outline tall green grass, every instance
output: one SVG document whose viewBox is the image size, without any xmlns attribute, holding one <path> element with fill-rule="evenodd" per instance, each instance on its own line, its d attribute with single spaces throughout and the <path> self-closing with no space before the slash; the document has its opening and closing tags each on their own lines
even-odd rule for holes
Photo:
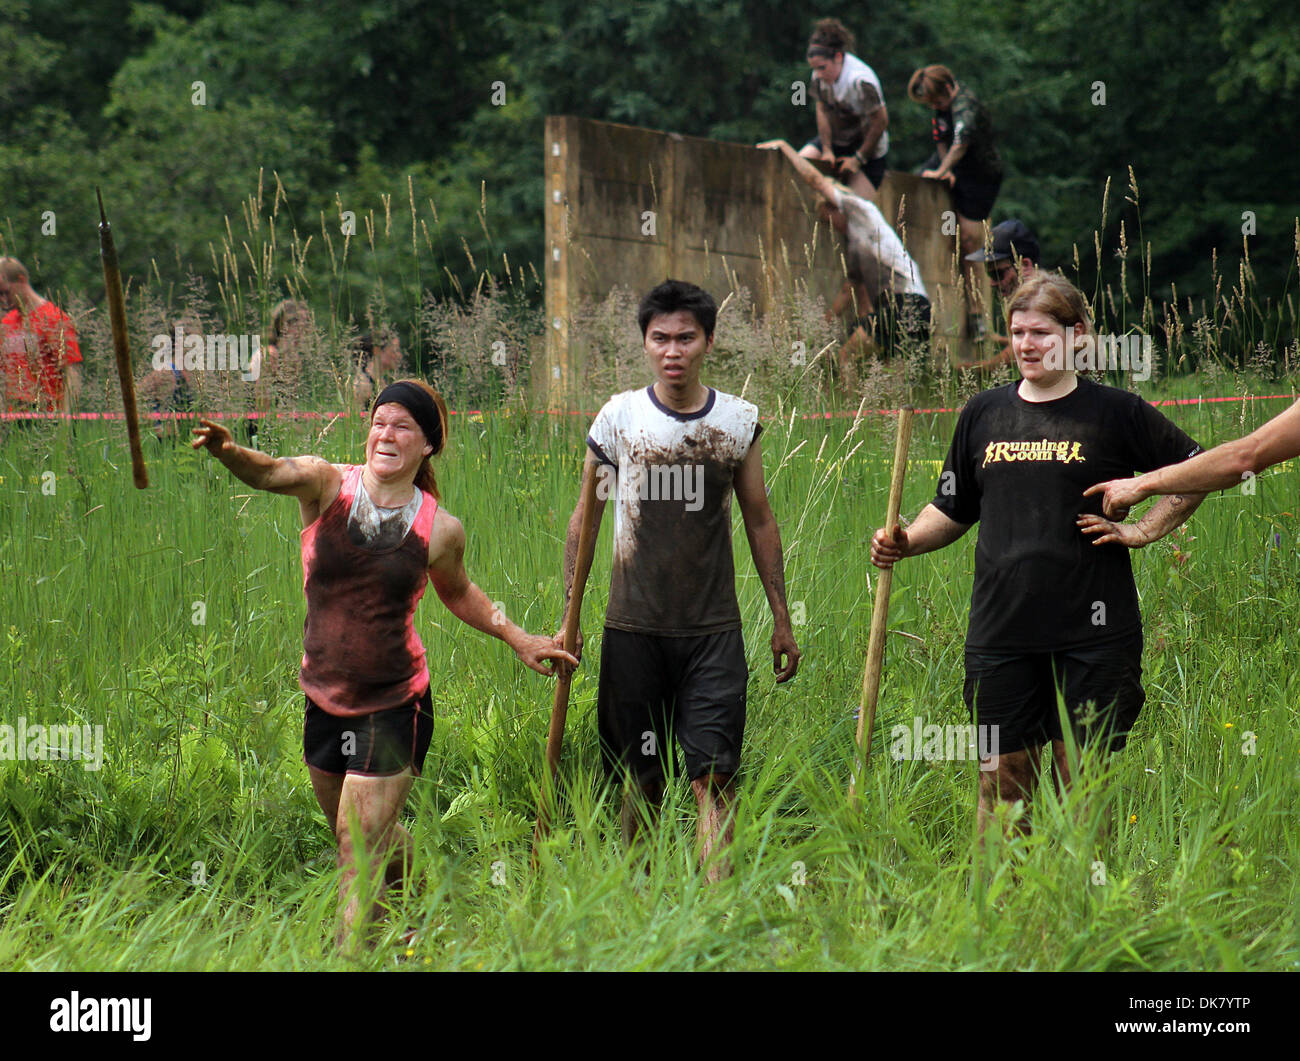
<svg viewBox="0 0 1300 1061">
<path fill-rule="evenodd" d="M 975 536 L 897 569 L 875 750 L 857 812 L 844 803 L 872 587 L 866 542 L 883 515 L 892 427 L 889 419 L 802 420 L 792 404 L 771 402 L 763 441 L 771 498 L 784 538 L 790 601 L 802 603 L 800 675 L 780 688 L 770 678 L 770 617 L 736 517 L 737 576 L 752 676 L 731 879 L 708 887 L 694 865 L 692 800 L 684 780 L 673 788 L 644 866 L 619 842 L 615 801 L 602 782 L 594 723 L 595 675 L 609 574 L 609 526 L 602 532 L 586 607 L 587 663 L 573 685 L 558 824 L 535 873 L 527 862 L 551 688 L 498 643 L 458 623 L 430 592 L 416 615 L 434 678 L 435 738 L 405 814 L 417 845 L 410 890 L 395 896 L 375 949 L 348 961 L 333 955 L 334 846 L 300 760 L 301 695 L 296 685 L 303 613 L 296 504 L 244 488 L 207 456 L 150 439 L 151 490 L 131 490 L 120 424 L 11 431 L 0 446 L 0 721 L 103 724 L 107 761 L 97 773 L 70 762 L 0 762 L 0 967 L 15 969 L 1223 969 L 1295 967 L 1300 775 L 1293 640 L 1300 605 L 1296 467 L 1262 475 L 1256 495 L 1212 494 L 1180 535 L 1133 555 L 1146 623 L 1146 707 L 1126 752 L 1088 767 L 1078 791 L 1062 804 L 1047 787 L 1033 806 L 1033 834 L 975 850 L 973 763 L 893 762 L 886 753 L 892 724 L 963 722 L 961 660 Z M 438 474 L 448 508 L 467 526 L 469 575 L 523 627 L 548 632 L 560 619 L 563 531 L 576 494 L 585 420 L 515 412 L 456 418 Z M 345 418 L 328 427 L 276 423 L 264 447 L 359 460 L 361 423 Z M 954 417 L 920 417 L 903 508 L 913 514 L 931 497 Z M 1236 437 L 1282 405 L 1182 406 L 1169 414 L 1204 444 Z M 398 944 L 407 927 L 421 930 L 412 948 Z"/>
</svg>

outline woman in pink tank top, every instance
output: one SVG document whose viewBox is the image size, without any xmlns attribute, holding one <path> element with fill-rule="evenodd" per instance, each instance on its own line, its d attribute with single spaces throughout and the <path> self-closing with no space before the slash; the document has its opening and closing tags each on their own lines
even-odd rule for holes
<svg viewBox="0 0 1300 1061">
<path fill-rule="evenodd" d="M 552 677 L 557 661 L 575 667 L 578 661 L 546 637 L 528 634 L 501 614 L 463 569 L 465 534 L 461 523 L 442 508 L 430 459 L 444 449 L 448 416 L 441 396 L 421 380 L 406 379 L 388 386 L 373 402 L 363 465 L 336 465 L 317 457 L 277 458 L 237 445 L 222 425 L 202 419 L 192 446 L 205 448 L 246 485 L 298 498 L 302 520 L 301 550 L 307 607 L 300 684 L 305 694 L 304 752 L 316 797 L 336 835 L 341 869 L 337 945 L 346 952 L 374 915 L 386 889 L 402 879 L 413 841 L 398 819 L 414 779 L 421 770 L 432 732 L 430 680 L 424 647 L 414 627 L 414 612 L 429 581 L 450 612 L 476 629 L 504 640 L 527 667 Z M 371 864 L 384 870 L 369 890 L 376 905 L 362 917 L 356 883 L 359 852 L 353 839 L 358 837 Z"/>
</svg>

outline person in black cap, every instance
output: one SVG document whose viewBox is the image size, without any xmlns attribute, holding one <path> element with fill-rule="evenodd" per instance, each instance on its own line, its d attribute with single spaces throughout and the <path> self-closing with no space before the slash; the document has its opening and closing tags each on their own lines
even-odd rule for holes
<svg viewBox="0 0 1300 1061">
<path fill-rule="evenodd" d="M 430 458 L 443 450 L 448 416 L 442 397 L 423 381 L 408 378 L 387 386 L 373 402 L 363 465 L 336 465 L 314 455 L 280 459 L 235 444 L 227 428 L 204 418 L 191 445 L 205 448 L 237 478 L 255 488 L 298 498 L 303 527 L 301 547 L 307 608 L 300 684 L 305 694 L 304 753 L 315 795 L 336 837 L 340 870 L 338 948 L 351 950 L 354 928 L 362 930 L 377 913 L 384 891 L 403 879 L 412 853 L 412 839 L 398 820 L 415 776 L 419 775 L 432 736 L 431 679 L 424 648 L 413 624 L 414 611 L 430 581 L 447 609 L 468 625 L 505 641 L 529 668 L 550 676 L 557 660 L 576 667 L 578 660 L 545 637 L 530 635 L 510 621 L 468 577 L 462 564 L 466 541 L 463 525 L 442 507 Z M 360 860 L 375 868 L 374 907 L 363 913 L 356 883 Z"/>
<path fill-rule="evenodd" d="M 985 264 L 992 283 L 1004 301 L 1009 300 L 1019 285 L 1034 275 L 1038 268 L 1040 253 L 1037 237 L 1020 219 L 1008 219 L 992 229 L 990 249 L 982 248 L 964 257 L 967 262 Z M 1010 338 L 999 334 L 992 334 L 986 338 L 1000 345 L 998 351 L 989 358 L 960 366 L 967 370 L 986 370 L 1014 361 Z"/>
</svg>

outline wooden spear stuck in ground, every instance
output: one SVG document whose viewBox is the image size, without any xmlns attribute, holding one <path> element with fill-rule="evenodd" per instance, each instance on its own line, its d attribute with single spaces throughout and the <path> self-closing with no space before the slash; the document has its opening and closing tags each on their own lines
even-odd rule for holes
<svg viewBox="0 0 1300 1061">
<path fill-rule="evenodd" d="M 869 760 L 882 669 L 892 575 L 892 568 L 877 572 L 874 603 L 871 621 L 855 740 L 855 761 L 848 792 L 850 802 L 856 799 L 860 776 Z M 914 412 L 913 407 L 905 406 L 900 411 L 885 527 L 890 534 L 898 521 Z"/>
</svg>

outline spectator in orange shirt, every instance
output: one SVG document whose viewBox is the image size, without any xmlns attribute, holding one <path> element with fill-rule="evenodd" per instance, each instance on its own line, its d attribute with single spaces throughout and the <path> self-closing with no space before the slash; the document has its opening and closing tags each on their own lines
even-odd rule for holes
<svg viewBox="0 0 1300 1061">
<path fill-rule="evenodd" d="M 33 289 L 25 266 L 14 257 L 0 257 L 0 311 L 5 312 L 0 324 L 0 361 L 2 365 L 6 408 L 12 411 L 33 410 L 71 412 L 77 403 L 82 383 L 80 365 L 83 360 L 72 320 L 50 301 L 38 295 Z"/>
</svg>

